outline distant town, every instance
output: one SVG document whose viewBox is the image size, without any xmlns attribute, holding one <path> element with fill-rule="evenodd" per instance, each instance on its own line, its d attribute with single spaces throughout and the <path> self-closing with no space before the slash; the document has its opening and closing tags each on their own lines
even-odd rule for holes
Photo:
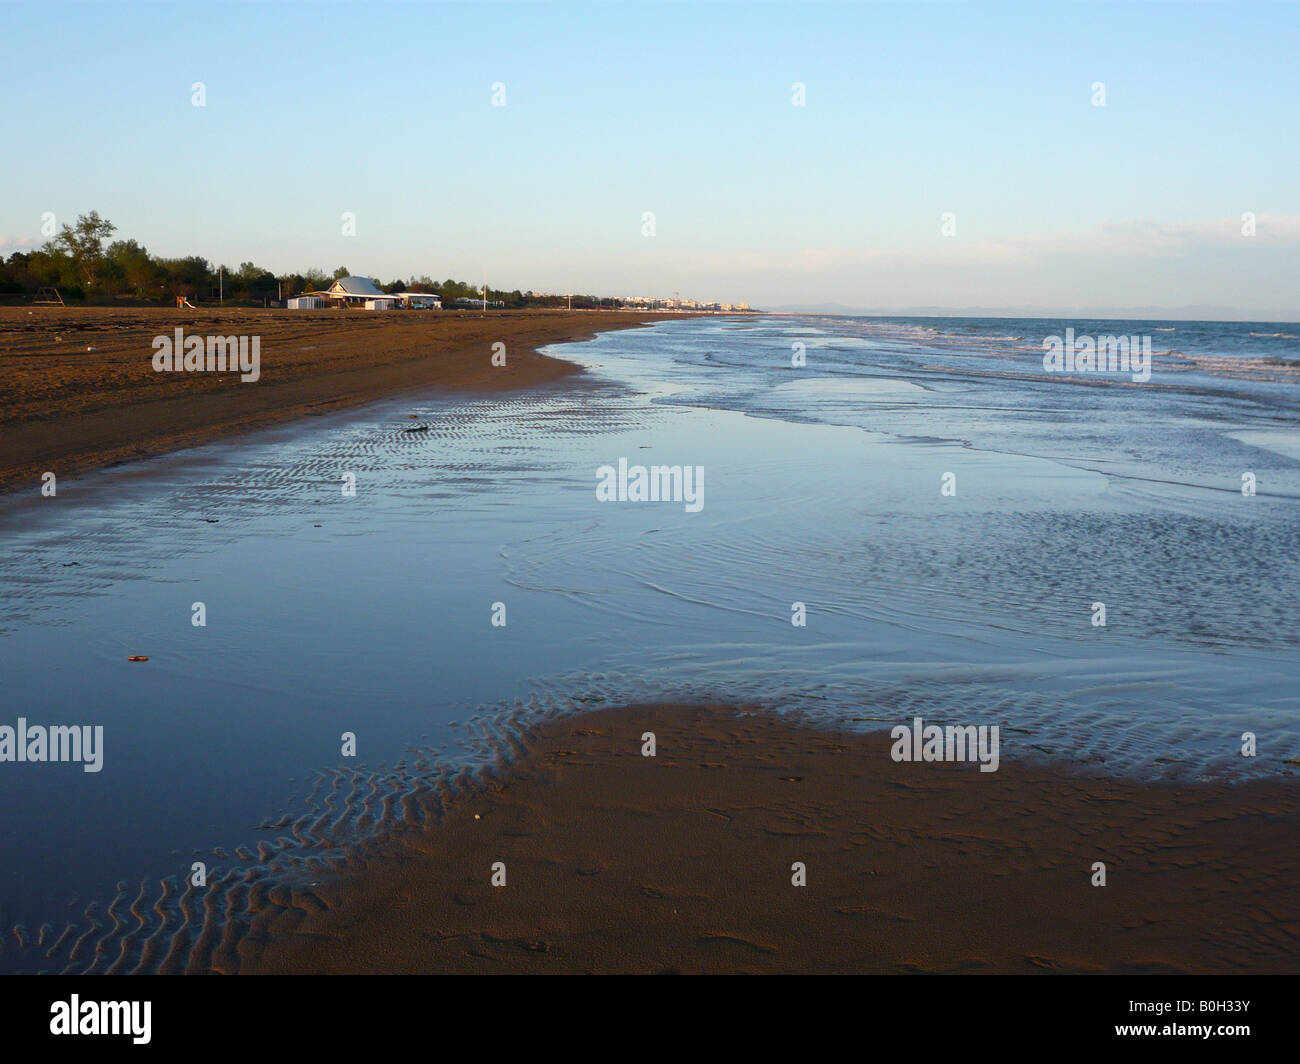
<svg viewBox="0 0 1300 1064">
<path fill-rule="evenodd" d="M 619 301 L 622 307 L 636 309 L 674 311 L 748 312 L 752 311 L 749 302 L 730 303 L 726 302 L 704 302 L 688 299 L 682 299 L 676 296 L 670 298 L 642 297 L 622 297 Z"/>
</svg>

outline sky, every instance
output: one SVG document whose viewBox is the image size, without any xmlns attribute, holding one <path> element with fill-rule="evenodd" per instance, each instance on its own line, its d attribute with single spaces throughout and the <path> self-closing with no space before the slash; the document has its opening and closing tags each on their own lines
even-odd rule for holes
<svg viewBox="0 0 1300 1064">
<path fill-rule="evenodd" d="M 383 280 L 424 274 L 487 282 L 495 288 L 744 301 L 759 307 L 829 303 L 883 310 L 913 307 L 1221 307 L 1300 319 L 1300 5 L 1023 3 L 363 4 L 0 3 L 0 255 L 40 245 L 47 211 L 61 224 L 93 208 L 158 255 L 198 254 L 233 267 L 248 260 L 279 273 L 341 267 Z"/>
</svg>

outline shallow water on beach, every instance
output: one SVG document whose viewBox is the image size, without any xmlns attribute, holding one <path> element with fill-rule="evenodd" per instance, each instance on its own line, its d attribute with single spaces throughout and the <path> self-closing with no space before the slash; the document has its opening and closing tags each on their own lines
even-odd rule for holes
<svg viewBox="0 0 1300 1064">
<path fill-rule="evenodd" d="M 400 399 L 62 483 L 57 499 L 5 503 L 0 564 L 1 723 L 104 725 L 104 771 L 67 764 L 5 764 L 0 771 L 0 924 L 23 923 L 0 965 L 31 964 L 15 938 L 51 937 L 119 879 L 122 916 L 141 882 L 184 876 L 195 859 L 228 866 L 307 819 L 306 835 L 378 826 L 414 773 L 398 763 L 491 757 L 481 720 L 632 701 L 703 699 L 772 705 L 855 727 L 886 727 L 919 716 L 936 723 L 1003 725 L 1002 757 L 1058 756 L 1106 773 L 1181 779 L 1291 774 L 1300 751 L 1300 514 L 1295 387 L 1284 350 L 1261 375 L 1253 342 L 1160 357 L 1149 385 L 1050 379 L 1017 331 L 941 332 L 914 323 L 794 317 L 668 321 L 553 350 L 590 366 L 589 382 L 512 395 Z M 704 467 L 703 505 L 598 501 L 597 467 L 627 463 Z M 399 766 L 359 797 L 340 770 Z M 1258 734 L 1259 757 L 1240 757 L 1242 732 Z M 356 734 L 357 758 L 340 756 L 342 733 Z M 191 625 L 192 603 L 205 603 L 207 627 Z M 1241 494 L 1242 472 L 1257 476 L 1258 495 Z M 806 627 L 791 625 L 792 603 L 805 604 Z M 790 366 L 793 344 L 805 345 L 807 366 Z M 341 494 L 343 474 L 356 475 L 356 497 Z M 1106 627 L 1092 625 L 1096 602 L 1106 604 Z M 955 474 L 956 495 L 941 494 L 944 473 Z"/>
</svg>

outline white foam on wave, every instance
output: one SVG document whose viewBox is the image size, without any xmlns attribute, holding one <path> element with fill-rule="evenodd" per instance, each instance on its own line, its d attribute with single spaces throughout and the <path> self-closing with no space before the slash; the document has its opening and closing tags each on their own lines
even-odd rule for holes
<svg viewBox="0 0 1300 1064">
<path fill-rule="evenodd" d="M 771 392 L 785 397 L 811 400 L 852 398 L 870 400 L 920 399 L 926 395 L 927 389 L 907 381 L 887 378 L 861 378 L 824 377 L 807 380 L 790 381 L 776 386 Z"/>
</svg>

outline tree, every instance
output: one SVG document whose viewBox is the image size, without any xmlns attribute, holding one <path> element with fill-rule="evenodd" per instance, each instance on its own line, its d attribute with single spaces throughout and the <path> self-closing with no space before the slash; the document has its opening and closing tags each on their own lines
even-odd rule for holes
<svg viewBox="0 0 1300 1064">
<path fill-rule="evenodd" d="M 133 239 L 111 243 L 104 252 L 105 268 L 120 279 L 127 290 L 135 295 L 151 295 L 156 297 L 165 277 L 165 273 L 145 249 Z"/>
<path fill-rule="evenodd" d="M 250 262 L 240 263 L 239 269 L 229 275 L 231 284 L 230 288 L 232 296 L 242 293 L 244 298 L 251 299 L 268 298 L 278 294 L 278 281 L 275 275 L 269 271 Z"/>
<path fill-rule="evenodd" d="M 216 283 L 216 279 L 207 260 L 197 255 L 184 258 L 155 260 L 159 267 L 165 272 L 167 289 L 174 295 L 205 296 Z"/>
<path fill-rule="evenodd" d="M 89 286 L 94 285 L 103 260 L 102 243 L 116 231 L 116 226 L 99 216 L 96 210 L 87 215 L 79 215 L 74 225 L 63 224 L 60 235 L 52 242 L 54 248 L 64 253 L 70 258 L 78 276 Z"/>
<path fill-rule="evenodd" d="M 61 285 L 75 283 L 76 273 L 71 258 L 51 240 L 29 256 L 27 263 L 27 268 L 36 285 Z"/>
<path fill-rule="evenodd" d="M 27 256 L 15 251 L 7 264 L 0 258 L 0 294 L 18 294 L 26 291 L 22 279 L 26 273 L 26 266 Z"/>
<path fill-rule="evenodd" d="M 448 278 L 440 287 L 442 298 L 445 303 L 449 303 L 458 298 L 478 297 L 481 293 L 480 289 L 465 282 L 461 282 Z"/>
<path fill-rule="evenodd" d="M 337 280 L 343 277 L 351 276 L 350 272 L 346 266 L 341 266 L 334 271 L 332 280 Z"/>
<path fill-rule="evenodd" d="M 290 298 L 304 291 L 307 284 L 306 279 L 300 274 L 286 274 L 278 277 L 283 298 Z"/>
</svg>

